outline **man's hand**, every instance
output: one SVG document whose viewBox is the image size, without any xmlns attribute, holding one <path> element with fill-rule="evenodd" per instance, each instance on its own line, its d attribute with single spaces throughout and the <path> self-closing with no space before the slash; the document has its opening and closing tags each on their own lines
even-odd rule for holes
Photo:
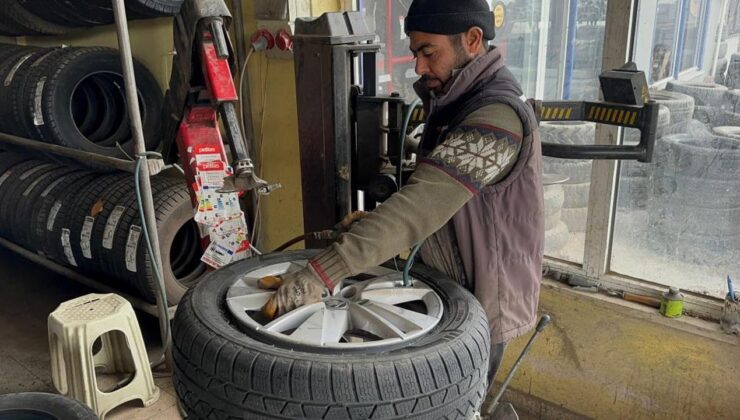
<svg viewBox="0 0 740 420">
<path fill-rule="evenodd" d="M 270 276 L 260 279 L 259 283 L 259 287 L 263 289 L 276 290 L 276 292 L 262 308 L 262 312 L 267 318 L 271 320 L 304 305 L 315 303 L 321 300 L 326 287 L 322 281 L 314 273 L 308 266 L 301 270 L 279 276 Z"/>
</svg>

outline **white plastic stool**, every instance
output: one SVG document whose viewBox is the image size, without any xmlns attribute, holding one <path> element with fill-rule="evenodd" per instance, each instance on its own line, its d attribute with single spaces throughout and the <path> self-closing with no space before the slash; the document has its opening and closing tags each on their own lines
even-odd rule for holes
<svg viewBox="0 0 740 420">
<path fill-rule="evenodd" d="M 62 303 L 49 317 L 48 322 L 52 377 L 54 386 L 60 394 L 83 402 L 93 409 L 102 420 L 110 410 L 128 401 L 141 400 L 145 407 L 155 403 L 159 397 L 159 390 L 154 383 L 147 353 L 135 314 L 129 302 L 116 294 L 90 294 Z M 98 386 L 95 369 L 101 366 L 106 373 L 133 372 L 133 376 L 126 385 L 109 393 L 101 392 Z M 102 344 L 100 351 L 93 355 L 93 345 L 99 337 Z"/>
</svg>

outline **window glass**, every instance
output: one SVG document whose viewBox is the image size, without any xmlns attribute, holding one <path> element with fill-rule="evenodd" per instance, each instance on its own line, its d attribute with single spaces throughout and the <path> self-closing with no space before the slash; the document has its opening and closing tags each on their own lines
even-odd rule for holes
<svg viewBox="0 0 740 420">
<path fill-rule="evenodd" d="M 583 99 L 594 100 L 598 98 L 600 89 L 598 79 L 601 70 L 606 11 L 606 0 L 579 0 L 577 5 L 576 28 L 574 43 L 569 44 L 574 46 L 570 87 L 566 88 L 565 99 Z"/>
<path fill-rule="evenodd" d="M 670 76 L 673 72 L 673 55 L 675 48 L 676 35 L 678 22 L 678 14 L 681 3 L 681 0 L 658 0 L 654 17 L 655 21 L 651 67 L 651 78 L 652 82 L 657 82 Z M 645 10 L 646 13 L 653 13 L 649 10 Z"/>
<path fill-rule="evenodd" d="M 398 92 L 405 97 L 416 97 L 412 84 L 418 79 L 414 69 L 414 60 L 409 48 L 409 43 L 404 30 L 404 19 L 413 0 L 358 0 L 358 9 L 364 12 L 369 29 L 377 34 L 377 39 L 383 46 L 378 57 L 378 94 L 389 94 L 393 92 Z M 392 10 L 386 9 L 389 4 Z"/>
<path fill-rule="evenodd" d="M 618 273 L 717 297 L 726 295 L 726 276 L 740 277 L 740 127 L 740 90 L 731 90 L 740 87 L 740 61 L 731 76 L 732 64 L 726 76 L 715 78 L 708 73 L 695 80 L 670 80 L 661 90 L 653 89 L 652 96 L 661 105 L 654 159 L 652 164 L 623 163 L 620 170 L 611 262 L 611 269 Z M 719 51 L 719 60 L 738 52 L 740 33 L 725 31 L 714 40 L 714 33 L 707 37 L 707 51 Z M 708 7 L 707 29 L 735 23 L 726 21 L 731 15 L 722 15 L 721 10 Z M 690 44 L 687 38 L 683 57 L 678 57 L 682 63 L 694 63 L 702 42 Z M 703 8 L 688 1 L 688 10 Z M 691 11 L 686 26 L 691 27 Z M 702 39 L 702 34 L 696 31 L 696 39 Z M 721 65 L 713 62 L 708 68 Z"/>
<path fill-rule="evenodd" d="M 698 50 L 700 39 L 700 30 L 703 7 L 703 0 L 688 0 L 687 11 L 683 53 L 681 64 L 681 70 L 686 70 L 696 66 L 696 62 L 699 55 Z"/>
</svg>

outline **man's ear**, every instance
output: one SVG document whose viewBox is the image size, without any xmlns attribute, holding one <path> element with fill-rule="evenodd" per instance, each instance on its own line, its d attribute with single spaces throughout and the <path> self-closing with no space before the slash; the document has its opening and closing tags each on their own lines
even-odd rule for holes
<svg viewBox="0 0 740 420">
<path fill-rule="evenodd" d="M 477 55 L 483 48 L 484 41 L 483 36 L 483 32 L 482 28 L 475 26 L 477 27 L 471 27 L 464 35 L 464 45 L 467 53 L 471 55 Z"/>
</svg>

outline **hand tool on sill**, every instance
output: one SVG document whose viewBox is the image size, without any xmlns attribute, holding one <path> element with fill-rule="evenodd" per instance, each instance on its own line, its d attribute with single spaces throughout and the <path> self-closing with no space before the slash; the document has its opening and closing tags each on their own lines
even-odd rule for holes
<svg viewBox="0 0 740 420">
<path fill-rule="evenodd" d="M 511 380 L 524 359 L 531 349 L 536 339 L 540 334 L 551 322 L 552 318 L 546 314 L 541 317 L 537 325 L 533 334 L 522 351 L 506 377 L 496 395 L 486 407 L 481 409 L 481 414 L 483 418 L 493 420 L 500 420 L 519 419 L 512 405 L 508 403 L 499 404 L 500 399 L 507 388 Z"/>
<path fill-rule="evenodd" d="M 599 290 L 611 296 L 620 298 L 627 301 L 638 303 L 658 309 L 660 308 L 661 303 L 660 299 L 652 296 L 642 295 L 609 288 L 603 286 L 599 286 Z"/>
<path fill-rule="evenodd" d="M 733 302 L 737 302 L 737 297 L 734 291 L 733 282 L 733 281 L 729 275 L 727 277 L 728 293 L 726 297 L 726 299 L 731 301 Z"/>
</svg>

